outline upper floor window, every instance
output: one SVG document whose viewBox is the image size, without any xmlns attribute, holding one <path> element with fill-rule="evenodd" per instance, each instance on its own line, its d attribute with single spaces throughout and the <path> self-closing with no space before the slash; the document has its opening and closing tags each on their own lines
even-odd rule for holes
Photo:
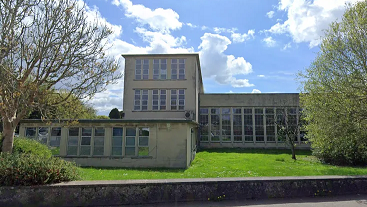
<svg viewBox="0 0 367 207">
<path fill-rule="evenodd" d="M 171 79 L 185 79 L 185 59 L 171 59 Z"/>
<path fill-rule="evenodd" d="M 155 110 L 166 110 L 166 91 L 165 89 L 157 90 L 159 89 L 155 89 L 153 90 L 152 91 L 152 109 Z"/>
<path fill-rule="evenodd" d="M 135 89 L 134 104 L 134 110 L 142 110 L 144 111 L 148 109 L 148 90 Z"/>
<path fill-rule="evenodd" d="M 147 80 L 149 77 L 149 59 L 137 59 L 136 62 L 135 74 L 135 78 L 136 80 L 140 80 L 142 79 Z"/>
<path fill-rule="evenodd" d="M 160 79 L 164 80 L 167 79 L 167 59 L 153 59 L 153 79 Z"/>
<path fill-rule="evenodd" d="M 179 90 L 174 89 L 172 90 L 171 91 L 171 110 L 184 110 L 185 108 L 185 90 L 183 89 L 177 89 Z"/>
</svg>

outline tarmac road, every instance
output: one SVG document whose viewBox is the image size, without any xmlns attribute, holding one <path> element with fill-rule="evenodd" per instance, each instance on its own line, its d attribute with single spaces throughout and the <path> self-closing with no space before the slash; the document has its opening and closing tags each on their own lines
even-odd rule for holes
<svg viewBox="0 0 367 207">
<path fill-rule="evenodd" d="M 132 205 L 130 206 L 145 207 L 240 207 L 244 206 L 249 207 L 263 207 L 267 206 L 276 207 L 309 207 L 313 206 L 322 207 L 360 207 L 367 206 L 367 195 L 348 195 L 346 196 L 324 197 L 312 197 L 296 198 L 276 199 L 254 200 L 228 201 L 210 202 L 195 202 L 173 203 L 168 203 L 137 205 Z M 128 207 L 131 205 L 125 206 L 123 207 Z"/>
</svg>

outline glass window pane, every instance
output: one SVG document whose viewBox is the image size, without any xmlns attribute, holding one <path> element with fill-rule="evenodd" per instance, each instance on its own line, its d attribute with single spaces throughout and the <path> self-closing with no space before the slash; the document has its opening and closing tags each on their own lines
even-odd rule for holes
<svg viewBox="0 0 367 207">
<path fill-rule="evenodd" d="M 69 136 L 79 136 L 79 128 L 69 128 Z"/>
<path fill-rule="evenodd" d="M 92 134 L 92 128 L 82 128 L 82 136 L 91 136 Z"/>
<path fill-rule="evenodd" d="M 122 147 L 113 147 L 112 150 L 112 155 L 118 156 L 119 154 L 121 157 L 122 153 Z"/>
<path fill-rule="evenodd" d="M 91 137 L 82 137 L 81 144 L 82 145 L 90 145 L 91 143 Z"/>
<path fill-rule="evenodd" d="M 139 136 L 149 136 L 149 128 L 139 128 Z"/>
<path fill-rule="evenodd" d="M 148 146 L 149 138 L 147 137 L 139 137 L 139 146 Z"/>
<path fill-rule="evenodd" d="M 93 155 L 100 155 L 100 156 L 104 155 L 104 147 L 102 146 L 103 147 L 95 146 L 94 148 Z"/>
<path fill-rule="evenodd" d="M 67 155 L 77 155 L 77 148 L 79 147 L 75 146 L 69 146 L 67 151 Z"/>
<path fill-rule="evenodd" d="M 26 137 L 35 137 L 36 135 L 36 128 L 26 128 Z"/>
<path fill-rule="evenodd" d="M 101 146 L 102 145 L 103 147 L 104 143 L 104 137 L 94 137 L 94 145 L 100 145 Z"/>
<path fill-rule="evenodd" d="M 138 150 L 138 156 L 149 156 L 149 148 L 147 147 L 139 147 Z"/>
<path fill-rule="evenodd" d="M 128 156 L 135 156 L 135 147 L 125 147 L 125 155 Z"/>
<path fill-rule="evenodd" d="M 126 136 L 136 136 L 136 129 L 134 128 L 126 128 Z"/>
<path fill-rule="evenodd" d="M 55 147 L 61 146 L 60 145 L 60 141 L 61 137 L 55 136 L 51 136 L 50 139 L 50 144 L 49 142 L 50 146 Z"/>
<path fill-rule="evenodd" d="M 123 137 L 113 137 L 112 142 L 112 146 L 115 147 L 122 146 L 122 141 L 123 143 L 122 138 Z"/>
<path fill-rule="evenodd" d="M 51 131 L 51 136 L 61 136 L 61 127 L 55 127 L 57 128 L 52 128 Z"/>
<path fill-rule="evenodd" d="M 126 146 L 135 146 L 135 137 L 126 137 Z"/>
<path fill-rule="evenodd" d="M 91 149 L 91 147 L 89 146 L 81 146 L 80 149 L 80 155 L 90 155 Z"/>
<path fill-rule="evenodd" d="M 78 137 L 68 137 L 68 145 L 77 146 L 78 144 Z"/>
<path fill-rule="evenodd" d="M 105 136 L 105 129 L 103 128 L 95 128 L 95 136 Z"/>
<path fill-rule="evenodd" d="M 113 128 L 113 136 L 122 136 L 123 134 L 123 128 Z"/>
</svg>

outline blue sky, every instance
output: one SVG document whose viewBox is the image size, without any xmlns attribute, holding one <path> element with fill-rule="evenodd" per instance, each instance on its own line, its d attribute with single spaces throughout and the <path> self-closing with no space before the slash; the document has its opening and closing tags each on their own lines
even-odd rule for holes
<svg viewBox="0 0 367 207">
<path fill-rule="evenodd" d="M 324 31 L 332 21 L 340 21 L 346 5 L 360 0 L 268 0 L 264 1 L 246 0 L 187 0 L 183 1 L 163 0 L 90 0 L 85 2 L 88 7 L 88 13 L 92 19 L 97 19 L 111 28 L 113 32 L 108 41 L 109 47 L 107 54 L 117 58 L 126 53 L 180 53 L 195 52 L 199 53 L 203 75 L 205 93 L 251 93 L 255 92 L 268 93 L 281 92 L 290 93 L 299 92 L 299 84 L 295 79 L 298 72 L 307 68 L 316 56 Z M 122 110 L 123 92 L 123 79 L 116 84 L 108 86 L 107 91 L 98 94 L 89 102 L 98 110 L 98 114 L 107 115 L 111 109 L 116 107 Z M 124 60 L 121 60 L 121 72 L 123 72 Z"/>
</svg>

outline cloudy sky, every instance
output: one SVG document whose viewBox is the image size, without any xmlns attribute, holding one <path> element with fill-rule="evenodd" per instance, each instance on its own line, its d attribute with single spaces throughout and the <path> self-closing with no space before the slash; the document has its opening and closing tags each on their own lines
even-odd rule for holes
<svg viewBox="0 0 367 207">
<path fill-rule="evenodd" d="M 198 52 L 200 56 L 205 92 L 210 93 L 266 93 L 283 92 L 287 93 L 298 92 L 299 85 L 295 79 L 298 71 L 303 70 L 309 66 L 319 50 L 319 44 L 325 30 L 332 21 L 340 21 L 345 8 L 345 3 L 352 3 L 359 0 L 268 0 L 264 1 L 244 0 L 187 0 L 183 1 L 163 0 L 87 0 L 88 11 L 91 17 L 107 24 L 114 31 L 109 40 L 111 45 L 107 54 L 119 58 L 121 54 L 134 53 L 177 53 Z M 122 110 L 123 92 L 123 80 L 116 84 L 108 86 L 108 90 L 95 96 L 90 102 L 97 110 L 99 114 L 107 115 L 113 107 Z M 123 72 L 124 59 L 121 59 L 121 72 Z"/>
</svg>

